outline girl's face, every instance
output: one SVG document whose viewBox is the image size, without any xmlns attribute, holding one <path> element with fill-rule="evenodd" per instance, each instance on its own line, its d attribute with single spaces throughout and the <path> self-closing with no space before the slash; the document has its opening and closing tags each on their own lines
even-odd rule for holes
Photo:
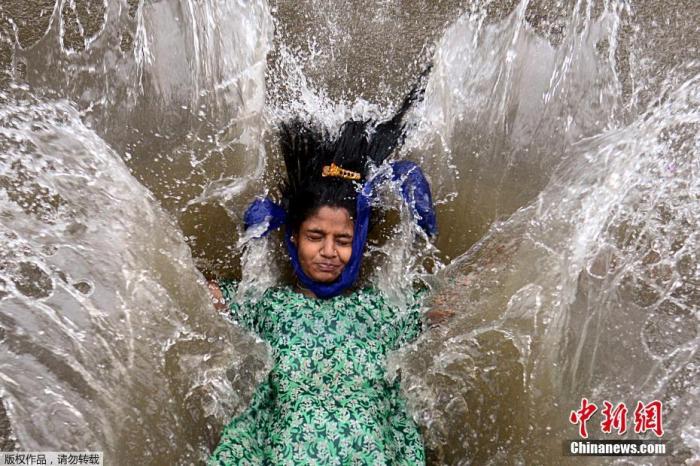
<svg viewBox="0 0 700 466">
<path fill-rule="evenodd" d="M 347 209 L 340 207 L 321 206 L 316 213 L 302 222 L 298 234 L 292 236 L 291 241 L 297 246 L 300 265 L 305 274 L 316 282 L 331 282 L 338 278 L 351 257 L 354 224 Z"/>
</svg>

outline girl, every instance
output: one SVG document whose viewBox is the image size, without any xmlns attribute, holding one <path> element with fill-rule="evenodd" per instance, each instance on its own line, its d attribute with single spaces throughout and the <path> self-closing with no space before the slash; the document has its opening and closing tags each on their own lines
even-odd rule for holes
<svg viewBox="0 0 700 466">
<path fill-rule="evenodd" d="M 281 187 L 282 206 L 267 199 L 257 199 L 248 209 L 244 219 L 246 228 L 259 227 L 266 233 L 284 224 L 285 241 L 297 281 L 295 285 L 267 290 L 258 302 L 239 305 L 235 299 L 237 284 L 228 280 L 209 283 L 217 309 L 227 308 L 238 322 L 270 343 L 275 364 L 266 381 L 257 387 L 249 407 L 229 423 L 208 463 L 212 465 L 299 465 L 304 464 L 425 465 L 425 453 L 419 429 L 406 411 L 405 401 L 400 397 L 398 379 L 392 384 L 385 380 L 386 353 L 415 339 L 424 327 L 417 307 L 404 314 L 387 304 L 383 296 L 372 287 L 352 288 L 359 272 L 369 224 L 371 201 L 375 186 L 389 177 L 401 184 L 401 190 L 420 226 L 430 235 L 437 233 L 429 187 L 418 166 L 404 160 L 386 165 L 380 175 L 369 178 L 369 163 L 380 165 L 404 138 L 404 114 L 423 93 L 423 88 L 416 85 L 394 117 L 376 126 L 370 121 L 347 121 L 335 138 L 299 119 L 280 125 L 280 139 L 288 177 Z M 445 316 L 432 314 L 427 320 L 435 323 Z"/>
</svg>

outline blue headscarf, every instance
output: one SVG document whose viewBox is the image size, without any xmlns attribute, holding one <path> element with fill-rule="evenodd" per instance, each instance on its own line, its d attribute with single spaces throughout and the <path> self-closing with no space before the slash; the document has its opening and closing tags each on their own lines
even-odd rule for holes
<svg viewBox="0 0 700 466">
<path fill-rule="evenodd" d="M 368 233 L 372 202 L 379 184 L 388 180 L 400 183 L 402 197 L 409 206 L 414 219 L 417 223 L 429 236 L 434 237 L 437 233 L 436 219 L 429 184 L 419 166 L 409 161 L 396 161 L 388 164 L 390 171 L 379 171 L 377 175 L 367 180 L 361 188 L 357 195 L 351 258 L 335 282 L 327 283 L 316 282 L 304 273 L 299 261 L 297 248 L 291 240 L 292 230 L 287 223 L 287 214 L 283 207 L 266 197 L 254 200 L 244 214 L 244 225 L 246 230 L 255 227 L 261 227 L 261 232 L 254 237 L 264 237 L 271 231 L 285 224 L 285 242 L 293 269 L 300 282 L 321 298 L 331 298 L 338 295 L 353 284 L 358 276 Z"/>
</svg>

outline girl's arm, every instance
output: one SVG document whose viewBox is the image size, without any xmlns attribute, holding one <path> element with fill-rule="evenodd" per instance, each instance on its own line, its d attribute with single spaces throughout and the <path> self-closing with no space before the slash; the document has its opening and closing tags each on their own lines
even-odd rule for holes
<svg viewBox="0 0 700 466">
<path fill-rule="evenodd" d="M 433 296 L 431 304 L 431 309 L 425 313 L 425 314 L 429 327 L 439 326 L 447 321 L 455 315 L 455 311 L 448 301 L 442 296 Z"/>
<path fill-rule="evenodd" d="M 446 321 L 450 318 L 455 314 L 453 310 L 449 309 L 432 309 L 424 314 L 427 319 L 430 327 L 434 327 L 439 325 Z"/>
<path fill-rule="evenodd" d="M 210 280 L 208 283 L 208 287 L 210 292 L 212 296 L 212 302 L 214 305 L 215 309 L 219 311 L 223 310 L 227 308 L 224 297 L 221 290 L 218 285 L 218 283 L 214 280 Z"/>
<path fill-rule="evenodd" d="M 208 281 L 208 285 L 214 306 L 217 311 L 222 311 L 232 318 L 235 323 L 252 332 L 260 336 L 264 334 L 261 325 L 261 321 L 258 316 L 260 310 L 259 306 L 248 304 L 241 305 L 236 300 L 236 295 L 238 283 L 234 280 L 226 279 Z"/>
</svg>

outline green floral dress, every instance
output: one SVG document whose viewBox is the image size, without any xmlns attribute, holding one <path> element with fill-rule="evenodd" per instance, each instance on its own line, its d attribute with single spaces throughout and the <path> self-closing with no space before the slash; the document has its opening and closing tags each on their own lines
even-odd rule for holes
<svg viewBox="0 0 700 466">
<path fill-rule="evenodd" d="M 399 378 L 390 384 L 385 378 L 386 353 L 415 339 L 424 327 L 417 305 L 404 313 L 387 304 L 380 293 L 370 288 L 324 300 L 306 297 L 289 287 L 269 289 L 258 302 L 240 307 L 235 301 L 236 283 L 222 280 L 219 284 L 235 321 L 270 343 L 274 365 L 267 379 L 258 386 L 247 409 L 233 419 L 224 430 L 220 443 L 209 459 L 209 465 L 425 465 L 425 453 L 419 429 L 406 410 L 405 400 L 399 395 Z"/>
</svg>

